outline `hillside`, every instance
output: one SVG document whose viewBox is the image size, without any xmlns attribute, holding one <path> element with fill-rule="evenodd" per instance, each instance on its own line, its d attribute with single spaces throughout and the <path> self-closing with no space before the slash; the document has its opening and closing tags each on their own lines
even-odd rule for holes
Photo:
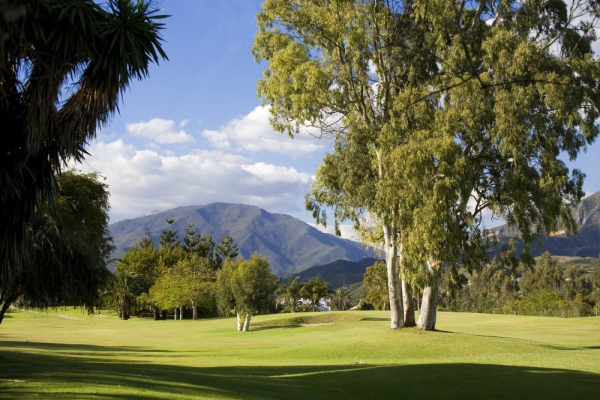
<svg viewBox="0 0 600 400">
<path fill-rule="evenodd" d="M 154 241 L 158 243 L 161 230 L 169 228 L 166 219 L 171 218 L 176 220 L 171 227 L 182 237 L 188 224 L 192 222 L 201 234 L 210 234 L 215 241 L 227 234 L 231 235 L 240 248 L 240 256 L 247 258 L 256 252 L 268 258 L 273 273 L 282 276 L 288 273 L 294 274 L 316 265 L 322 265 L 338 260 L 357 260 L 375 256 L 374 252 L 366 249 L 362 244 L 324 233 L 297 219 L 287 215 L 271 213 L 257 207 L 238 204 L 212 203 L 204 206 L 195 206 L 181 207 L 115 223 L 109 226 L 116 248 L 113 257 L 118 259 L 143 236 L 147 227 Z"/>
<path fill-rule="evenodd" d="M 543 246 L 539 247 L 534 245 L 532 248 L 533 255 L 537 256 L 548 250 L 554 256 L 587 257 L 598 257 L 600 250 L 600 191 L 587 197 L 572 211 L 578 226 L 578 233 L 573 236 L 567 236 L 564 231 L 555 232 L 541 240 Z M 497 233 L 500 243 L 506 243 L 516 233 L 505 225 L 503 225 L 491 230 Z"/>
<path fill-rule="evenodd" d="M 365 258 L 358 261 L 350 261 L 340 260 L 324 265 L 317 266 L 304 270 L 295 276 L 299 276 L 299 282 L 305 282 L 314 278 L 319 274 L 323 280 L 332 284 L 330 288 L 333 289 L 346 285 L 348 286 L 357 283 L 362 282 L 365 274 L 366 268 L 371 266 L 379 259 L 373 258 Z"/>
</svg>

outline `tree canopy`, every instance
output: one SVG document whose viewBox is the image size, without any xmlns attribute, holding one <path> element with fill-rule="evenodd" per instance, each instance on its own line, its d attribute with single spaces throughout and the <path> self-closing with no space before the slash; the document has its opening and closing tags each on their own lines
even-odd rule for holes
<svg viewBox="0 0 600 400">
<path fill-rule="evenodd" d="M 275 289 L 279 279 L 270 272 L 267 260 L 254 253 L 248 260 L 240 259 L 236 261 L 228 259 L 217 277 L 217 301 L 221 314 L 228 315 L 233 310 L 237 314 L 239 331 L 248 331 L 252 315 L 261 311 L 267 311 L 274 298 Z"/>
<path fill-rule="evenodd" d="M 108 231 L 109 191 L 97 174 L 79 174 L 69 169 L 56 177 L 56 192 L 52 205 L 47 199 L 36 207 L 29 246 L 25 248 L 27 262 L 23 264 L 21 271 L 12 280 L 0 280 L 0 321 L 10 305 L 18 300 L 30 307 L 44 307 L 66 305 L 82 305 L 90 311 L 100 303 L 100 291 L 104 286 L 110 275 L 107 266 L 108 258 L 113 249 L 112 240 Z"/>
<path fill-rule="evenodd" d="M 392 328 L 403 327 L 404 320 L 401 287 L 398 266 L 421 270 L 426 278 L 419 328 L 435 329 L 435 304 L 441 271 L 448 265 L 460 264 L 475 269 L 487 259 L 488 234 L 481 222 L 486 209 L 518 230 L 526 246 L 521 259 L 528 264 L 533 262 L 528 250 L 537 235 L 554 231 L 561 223 L 568 231 L 575 228 L 569 209 L 582 198 L 583 173 L 569 170 L 559 156 L 564 152 L 572 159 L 597 137 L 599 67 L 589 45 L 596 39 L 592 27 L 597 11 L 594 3 L 576 0 L 569 8 L 564 2 L 436 0 L 432 1 L 352 0 L 288 2 L 284 0 L 266 0 L 257 18 L 259 28 L 253 50 L 256 60 L 269 62 L 257 89 L 264 104 L 269 105 L 273 128 L 293 136 L 306 126 L 334 139 L 334 146 L 317 170 L 313 193 L 306 203 L 319 223 L 327 222 L 323 207 L 333 207 L 335 224 L 350 218 L 358 227 L 367 215 L 377 221 L 381 234 L 376 237 L 385 249 Z M 504 258 L 516 266 L 517 259 L 510 253 Z"/>
</svg>

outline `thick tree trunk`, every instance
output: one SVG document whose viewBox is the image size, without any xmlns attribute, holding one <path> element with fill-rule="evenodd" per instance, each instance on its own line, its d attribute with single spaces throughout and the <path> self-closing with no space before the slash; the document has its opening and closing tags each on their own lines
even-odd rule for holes
<svg viewBox="0 0 600 400">
<path fill-rule="evenodd" d="M 252 314 L 251 313 L 247 313 L 245 319 L 244 325 L 242 329 L 242 331 L 248 331 L 250 326 L 250 322 Z"/>
<path fill-rule="evenodd" d="M 440 275 L 440 266 L 439 262 L 433 261 L 428 261 L 427 264 L 428 282 L 423 291 L 423 297 L 417 327 L 426 330 L 435 330 L 437 311 L 437 301 L 439 289 Z"/>
<path fill-rule="evenodd" d="M 402 287 L 404 314 L 404 327 L 412 327 L 416 326 L 414 309 L 413 302 L 413 293 L 411 285 L 403 279 L 402 282 Z"/>
<path fill-rule="evenodd" d="M 399 282 L 399 278 L 397 264 L 398 254 L 397 244 L 395 238 L 392 233 L 392 227 L 388 225 L 384 225 L 384 232 L 388 285 L 391 321 L 391 329 L 398 329 L 404 327 L 404 316 L 402 300 L 402 288 Z"/>
<path fill-rule="evenodd" d="M 193 313 L 193 320 L 197 320 L 198 318 L 198 312 L 197 305 L 194 303 L 192 303 Z"/>
<path fill-rule="evenodd" d="M 179 319 L 182 320 L 183 318 L 183 307 L 184 306 L 180 307 Z"/>
<path fill-rule="evenodd" d="M 174 308 L 174 320 L 177 320 L 178 308 Z"/>
<path fill-rule="evenodd" d="M 236 312 L 237 318 L 237 329 L 238 331 L 242 331 L 242 327 L 241 316 L 239 312 Z"/>
<path fill-rule="evenodd" d="M 160 320 L 161 318 L 160 311 L 157 307 L 153 307 L 153 316 L 155 321 Z"/>
</svg>

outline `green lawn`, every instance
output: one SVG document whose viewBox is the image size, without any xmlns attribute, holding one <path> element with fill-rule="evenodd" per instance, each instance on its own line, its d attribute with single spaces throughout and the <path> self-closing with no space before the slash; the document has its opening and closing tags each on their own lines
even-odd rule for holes
<svg viewBox="0 0 600 400">
<path fill-rule="evenodd" d="M 492 398 L 521 399 L 597 399 L 600 394 L 600 318 L 571 319 L 450 313 L 439 313 L 437 332 L 425 332 L 414 329 L 390 331 L 387 312 L 349 312 L 316 314 L 317 320 L 311 320 L 309 314 L 296 314 L 297 319 L 289 322 L 290 314 L 254 317 L 252 331 L 245 333 L 236 332 L 234 319 L 163 321 L 136 319 L 121 321 L 113 317 L 92 317 L 73 311 L 51 311 L 80 319 L 69 319 L 55 315 L 17 312 L 8 314 L 0 328 L 0 398 L 99 398 L 103 399 L 168 398 L 303 399 L 376 399 L 381 398 L 438 399 Z"/>
</svg>

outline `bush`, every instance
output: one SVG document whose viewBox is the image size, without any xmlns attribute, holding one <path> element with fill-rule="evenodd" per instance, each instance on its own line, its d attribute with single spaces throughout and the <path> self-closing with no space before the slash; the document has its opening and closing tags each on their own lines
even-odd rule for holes
<svg viewBox="0 0 600 400">
<path fill-rule="evenodd" d="M 593 315 L 593 310 L 590 304 L 580 301 L 565 301 L 561 292 L 538 292 L 525 297 L 516 303 L 516 309 L 517 313 L 522 315 L 541 316 L 549 316 L 569 318 L 590 316 Z"/>
</svg>

